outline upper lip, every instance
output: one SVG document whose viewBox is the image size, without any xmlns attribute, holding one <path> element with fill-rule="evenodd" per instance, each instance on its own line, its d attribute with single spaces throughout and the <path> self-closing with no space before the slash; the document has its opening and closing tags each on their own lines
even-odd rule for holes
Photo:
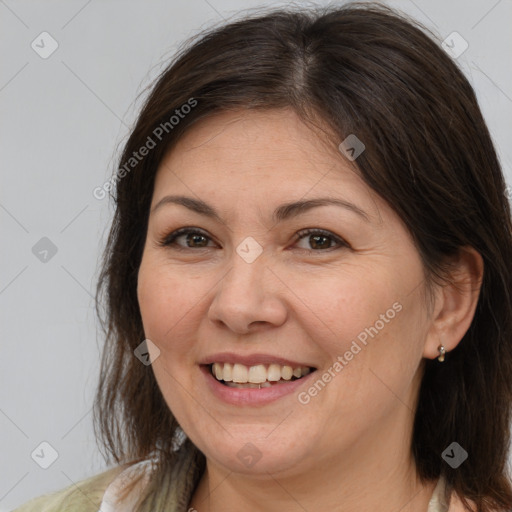
<svg viewBox="0 0 512 512">
<path fill-rule="evenodd" d="M 223 352 L 210 355 L 203 358 L 199 361 L 199 364 L 208 365 L 214 363 L 239 363 L 249 367 L 261 364 L 276 364 L 284 366 L 291 366 L 292 368 L 303 367 L 315 368 L 310 363 L 294 361 L 274 355 L 268 354 L 255 354 L 243 355 L 230 352 Z"/>
</svg>

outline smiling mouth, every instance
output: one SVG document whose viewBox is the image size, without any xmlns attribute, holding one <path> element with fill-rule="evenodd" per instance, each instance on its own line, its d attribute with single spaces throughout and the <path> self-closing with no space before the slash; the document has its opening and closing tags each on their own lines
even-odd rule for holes
<svg viewBox="0 0 512 512">
<path fill-rule="evenodd" d="M 229 363 L 213 363 L 208 365 L 211 375 L 222 384 L 229 387 L 256 389 L 270 387 L 284 383 L 298 380 L 317 369 L 310 367 L 302 366 L 294 368 L 290 366 L 276 364 L 248 366 L 237 363 L 233 364 Z"/>
</svg>

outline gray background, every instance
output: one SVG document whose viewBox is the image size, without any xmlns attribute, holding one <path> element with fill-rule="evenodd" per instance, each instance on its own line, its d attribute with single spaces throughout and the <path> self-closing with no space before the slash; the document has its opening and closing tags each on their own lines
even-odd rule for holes
<svg viewBox="0 0 512 512">
<path fill-rule="evenodd" d="M 118 146 L 124 141 L 141 102 L 135 99 L 162 68 L 162 60 L 170 57 L 181 41 L 202 29 L 237 16 L 241 9 L 273 4 L 268 2 L 224 0 L 190 0 L 186 2 L 97 0 L 35 2 L 0 0 L 0 30 L 2 63 L 0 75 L 0 134 L 2 185 L 0 192 L 0 218 L 3 238 L 0 283 L 1 344 L 0 429 L 1 435 L 0 512 L 7 511 L 37 495 L 65 487 L 106 468 L 93 439 L 91 406 L 97 379 L 102 339 L 99 335 L 92 302 L 99 258 L 113 210 L 108 199 L 96 200 L 91 191 L 105 182 L 114 169 Z M 402 0 L 388 3 L 405 11 L 434 30 L 442 40 L 456 30 L 470 46 L 457 60 L 473 85 L 496 144 L 509 183 L 512 183 L 511 163 L 512 71 L 511 60 L 512 38 L 512 4 L 511 0 L 487 1 Z M 44 30 L 50 33 L 60 46 L 51 56 L 44 60 L 30 46 Z M 30 455 L 45 440 L 58 452 L 58 457 L 48 469 L 42 469 Z M 49 238 L 58 252 L 34 254 L 32 247 L 43 237 Z M 40 462 L 49 461 L 50 450 L 38 448 Z"/>
</svg>

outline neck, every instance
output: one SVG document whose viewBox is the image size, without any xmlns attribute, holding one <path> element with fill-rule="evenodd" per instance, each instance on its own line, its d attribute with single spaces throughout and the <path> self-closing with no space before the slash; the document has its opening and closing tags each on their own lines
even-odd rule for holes
<svg viewBox="0 0 512 512">
<path fill-rule="evenodd" d="M 253 512 L 271 512 L 315 510 L 342 510 L 346 512 L 397 512 L 427 512 L 429 502 L 438 480 L 422 484 L 419 480 L 414 462 L 408 452 L 399 453 L 391 439 L 381 438 L 373 443 L 360 442 L 347 453 L 317 462 L 310 470 L 285 475 L 267 473 L 256 477 L 231 472 L 209 460 L 190 503 L 191 510 L 202 512 L 237 512 L 244 509 Z"/>
</svg>

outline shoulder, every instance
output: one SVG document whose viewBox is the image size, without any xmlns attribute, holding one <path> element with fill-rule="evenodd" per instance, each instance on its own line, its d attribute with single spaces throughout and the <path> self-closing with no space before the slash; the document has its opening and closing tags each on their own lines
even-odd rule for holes
<svg viewBox="0 0 512 512">
<path fill-rule="evenodd" d="M 88 478 L 80 481 L 60 490 L 34 498 L 11 512 L 98 512 L 104 494 L 106 489 L 110 484 L 126 467 L 126 465 L 112 468 Z"/>
</svg>

